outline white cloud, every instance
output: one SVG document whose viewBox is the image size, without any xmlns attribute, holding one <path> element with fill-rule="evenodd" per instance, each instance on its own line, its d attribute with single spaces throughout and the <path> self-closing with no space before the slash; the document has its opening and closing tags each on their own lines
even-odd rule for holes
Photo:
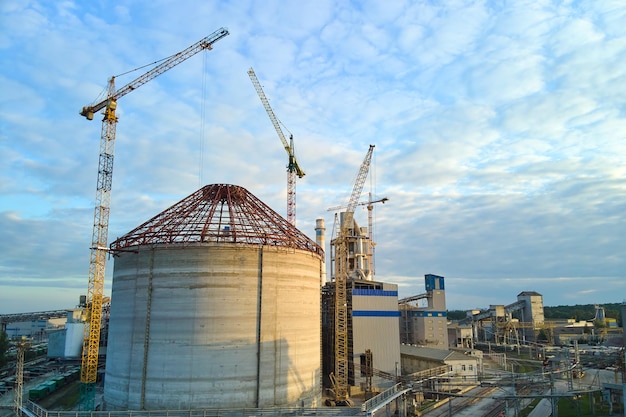
<svg viewBox="0 0 626 417">
<path fill-rule="evenodd" d="M 626 7 L 618 0 L 580 4 L 547 0 L 509 3 L 463 2 L 291 2 L 207 2 L 189 7 L 191 2 L 152 1 L 129 4 L 18 2 L 8 0 L 0 5 L 0 49 L 9 65 L 0 69 L 0 147 L 5 163 L 0 165 L 1 281 L 18 297 L 35 287 L 76 285 L 86 279 L 101 118 L 87 123 L 77 112 L 101 93 L 108 78 L 179 51 L 224 25 L 232 32 L 211 50 L 192 58 L 119 100 L 110 236 L 121 235 L 209 182 L 242 185 L 277 211 L 286 213 L 286 155 L 245 71 L 253 66 L 275 111 L 295 137 L 297 157 L 308 176 L 298 181 L 298 225 L 312 238 L 315 217 L 323 216 L 331 228 L 332 216 L 325 208 L 345 203 L 369 143 L 376 145 L 372 168 L 374 192 L 391 200 L 376 210 L 377 278 L 400 284 L 403 295 L 422 292 L 425 272 L 446 275 L 450 309 L 512 301 L 519 290 L 535 290 L 544 294 L 546 306 L 578 302 L 585 296 L 611 303 L 624 276 L 624 226 L 626 127 L 623 97 L 626 92 L 626 31 L 619 18 L 626 15 Z M 117 78 L 118 87 L 140 74 L 142 70 Z M 357 212 L 357 220 L 366 225 L 365 213 Z"/>
</svg>

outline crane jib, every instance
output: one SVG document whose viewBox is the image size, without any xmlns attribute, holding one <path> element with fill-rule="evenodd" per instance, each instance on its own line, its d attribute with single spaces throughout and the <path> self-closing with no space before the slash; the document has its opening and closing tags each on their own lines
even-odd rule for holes
<svg viewBox="0 0 626 417">
<path fill-rule="evenodd" d="M 106 107 L 110 100 L 116 100 L 132 91 L 194 55 L 203 50 L 210 50 L 215 42 L 230 34 L 226 28 L 220 28 L 208 36 L 185 49 L 167 58 L 155 67 L 119 89 L 105 99 L 94 105 L 83 107 L 79 114 L 92 121 L 94 113 Z"/>
</svg>

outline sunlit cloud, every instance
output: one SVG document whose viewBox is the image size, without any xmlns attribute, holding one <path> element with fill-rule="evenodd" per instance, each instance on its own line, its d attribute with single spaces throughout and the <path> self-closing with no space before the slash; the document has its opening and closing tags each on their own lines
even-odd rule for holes
<svg viewBox="0 0 626 417">
<path fill-rule="evenodd" d="M 277 115 L 294 136 L 297 156 L 308 175 L 298 181 L 298 226 L 313 239 L 315 219 L 323 216 L 329 229 L 333 220 L 326 208 L 347 203 L 357 171 L 370 143 L 377 145 L 365 191 L 391 199 L 375 209 L 376 279 L 398 284 L 401 297 L 423 292 L 423 275 L 429 273 L 446 276 L 449 309 L 512 303 L 521 290 L 543 293 L 545 305 L 614 302 L 623 299 L 626 266 L 625 213 L 626 209 L 626 112 L 622 101 L 626 93 L 626 6 L 618 2 L 567 3 L 548 1 L 523 4 L 465 1 L 438 4 L 430 2 L 236 2 L 216 1 L 197 4 L 140 1 L 127 4 L 25 2 L 6 0 L 0 6 L 0 50 L 7 65 L 0 68 L 0 150 L 3 156 L 0 173 L 0 313 L 46 309 L 46 288 L 70 289 L 67 304 L 87 281 L 100 137 L 100 115 L 90 122 L 77 115 L 81 107 L 91 103 L 103 92 L 109 78 L 173 54 L 225 25 L 231 33 L 210 51 L 199 54 L 119 100 L 109 238 L 116 238 L 208 183 L 228 183 L 243 186 L 284 216 L 286 205 L 286 154 L 245 72 L 253 66 Z M 116 77 L 116 86 L 124 85 L 147 69 Z M 357 221 L 366 226 L 366 212 L 356 211 Z"/>
</svg>

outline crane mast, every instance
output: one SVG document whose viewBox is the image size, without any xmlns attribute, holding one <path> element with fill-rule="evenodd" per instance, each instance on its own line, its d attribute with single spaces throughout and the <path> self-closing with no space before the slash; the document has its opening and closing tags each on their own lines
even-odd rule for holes
<svg viewBox="0 0 626 417">
<path fill-rule="evenodd" d="M 335 328 L 334 332 L 335 338 L 335 366 L 334 375 L 330 376 L 335 396 L 334 401 L 335 405 L 345 405 L 350 406 L 348 377 L 349 367 L 348 322 L 347 289 L 348 265 L 348 239 L 349 231 L 353 221 L 354 212 L 361 194 L 369 169 L 372 155 L 375 145 L 371 145 L 360 167 L 351 196 L 339 228 L 339 232 L 335 242 Z"/>
<path fill-rule="evenodd" d="M 373 239 L 373 204 L 380 202 L 384 204 L 388 200 L 387 196 L 379 199 L 373 200 L 370 192 L 369 194 L 369 199 L 367 203 L 368 217 L 368 235 L 369 243 L 368 247 L 369 251 L 368 255 L 369 271 L 369 275 L 372 280 L 375 274 L 375 261 L 374 257 L 375 243 Z"/>
<path fill-rule="evenodd" d="M 293 139 L 293 135 L 290 134 L 290 140 L 288 143 L 280 126 L 280 122 L 273 111 L 258 79 L 253 68 L 249 68 L 248 74 L 257 93 L 288 155 L 287 176 L 287 219 L 290 224 L 296 226 L 296 177 L 301 178 L 306 174 L 300 167 L 295 156 Z"/>
<path fill-rule="evenodd" d="M 97 373 L 105 273 L 111 196 L 113 172 L 114 150 L 117 120 L 116 112 L 117 100 L 151 80 L 203 50 L 211 50 L 213 44 L 229 34 L 227 29 L 221 28 L 186 49 L 167 58 L 155 67 L 119 89 L 115 89 L 115 77 L 111 77 L 108 83 L 107 98 L 93 105 L 83 107 L 80 114 L 89 120 L 93 120 L 94 113 L 104 109 L 102 123 L 96 197 L 90 254 L 90 260 L 88 286 L 85 308 L 85 317 L 88 324 L 85 329 L 83 338 L 81 372 L 81 400 L 85 409 L 92 410 L 94 405 L 95 387 Z"/>
</svg>

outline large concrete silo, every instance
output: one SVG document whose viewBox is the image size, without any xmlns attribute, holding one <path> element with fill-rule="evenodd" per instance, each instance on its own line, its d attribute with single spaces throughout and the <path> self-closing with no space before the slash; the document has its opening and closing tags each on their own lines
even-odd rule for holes
<svg viewBox="0 0 626 417">
<path fill-rule="evenodd" d="M 131 409 L 173 409 L 293 406 L 315 407 L 321 404 L 320 278 L 323 253 L 321 248 L 246 190 L 237 186 L 218 184 L 204 187 L 111 244 L 115 258 L 104 392 L 105 407 L 110 410 Z"/>
</svg>

